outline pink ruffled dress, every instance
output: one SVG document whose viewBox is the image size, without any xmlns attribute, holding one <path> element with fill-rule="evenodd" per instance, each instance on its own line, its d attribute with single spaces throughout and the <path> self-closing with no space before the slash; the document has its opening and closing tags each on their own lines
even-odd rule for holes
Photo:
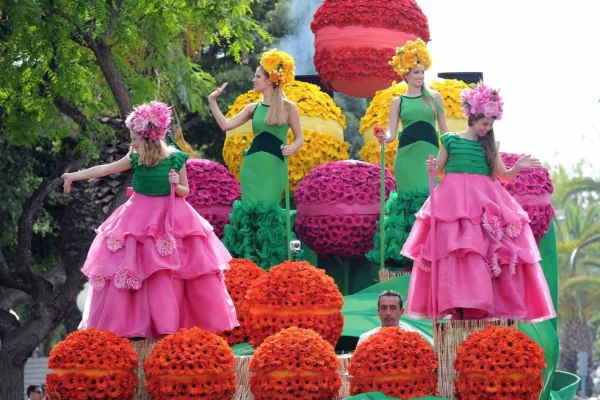
<svg viewBox="0 0 600 400">
<path fill-rule="evenodd" d="M 417 220 L 401 252 L 405 256 L 414 260 L 407 301 L 407 316 L 414 318 L 433 318 L 432 300 L 437 302 L 437 318 L 448 316 L 458 309 L 462 310 L 464 319 L 495 318 L 511 318 L 531 322 L 546 320 L 556 316 L 546 279 L 539 263 L 541 259 L 534 236 L 528 223 L 528 215 L 495 178 L 491 178 L 483 150 L 479 142 L 466 139 L 455 133 L 448 133 L 442 136 L 442 142 L 449 155 L 445 176 L 435 189 L 436 203 L 435 216 L 436 226 L 435 249 L 431 248 L 430 223 L 431 210 L 429 198 L 417 214 Z M 436 258 L 437 290 L 432 296 L 431 261 Z"/>
<path fill-rule="evenodd" d="M 238 325 L 234 304 L 225 287 L 223 271 L 229 269 L 230 254 L 213 232 L 212 226 L 204 219 L 182 198 L 172 194 L 168 178 L 170 169 L 178 170 L 183 167 L 188 156 L 178 150 L 154 167 L 139 166 L 137 154 L 133 152 L 130 157 L 134 173 L 133 184 L 134 194 L 97 229 L 97 236 L 92 244 L 82 271 L 90 280 L 80 329 L 91 327 L 110 330 L 125 337 L 159 338 L 183 328 L 200 327 L 212 332 L 230 330 Z"/>
</svg>

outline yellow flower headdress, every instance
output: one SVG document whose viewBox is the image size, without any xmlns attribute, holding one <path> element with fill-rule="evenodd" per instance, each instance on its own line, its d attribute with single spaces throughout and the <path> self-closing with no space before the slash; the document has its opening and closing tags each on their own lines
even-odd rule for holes
<svg viewBox="0 0 600 400">
<path fill-rule="evenodd" d="M 294 81 L 294 74 L 295 66 L 294 59 L 287 53 L 276 49 L 272 49 L 262 54 L 260 61 L 260 65 L 268 75 L 270 80 L 275 84 L 279 86 L 283 86 L 293 81 Z"/>
<path fill-rule="evenodd" d="M 426 71 L 431 65 L 431 57 L 424 41 L 420 39 L 416 39 L 415 41 L 407 41 L 405 45 L 396 49 L 396 54 L 389 63 L 392 67 L 393 70 L 401 76 L 406 75 L 411 69 L 422 65 Z"/>
</svg>

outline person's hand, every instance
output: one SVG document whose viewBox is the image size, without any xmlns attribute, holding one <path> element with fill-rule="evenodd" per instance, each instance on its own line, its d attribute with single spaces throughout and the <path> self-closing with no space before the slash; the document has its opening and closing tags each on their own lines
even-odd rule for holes
<svg viewBox="0 0 600 400">
<path fill-rule="evenodd" d="M 288 145 L 281 145 L 282 153 L 284 156 L 289 156 L 293 154 L 292 146 Z"/>
<path fill-rule="evenodd" d="M 426 167 L 428 171 L 432 172 L 436 172 L 437 168 L 437 160 L 435 159 L 428 159 L 426 162 Z"/>
<path fill-rule="evenodd" d="M 528 168 L 537 168 L 542 167 L 542 163 L 537 159 L 536 158 L 532 158 L 531 155 L 525 155 L 521 157 L 520 157 L 515 164 L 519 169 Z"/>
<path fill-rule="evenodd" d="M 60 178 L 64 180 L 63 187 L 65 193 L 70 193 L 71 187 L 71 185 L 73 181 L 72 177 L 71 179 L 72 174 L 68 173 L 64 173 Z"/>
<path fill-rule="evenodd" d="M 179 184 L 180 180 L 179 174 L 172 169 L 171 169 L 169 173 L 169 180 L 170 184 Z"/>
<path fill-rule="evenodd" d="M 225 82 L 216 90 L 209 95 L 208 98 L 209 100 L 213 100 L 220 96 L 229 83 L 227 82 Z"/>
<path fill-rule="evenodd" d="M 388 132 L 386 131 L 380 131 L 375 134 L 377 140 L 381 143 L 385 142 L 388 137 Z"/>
</svg>

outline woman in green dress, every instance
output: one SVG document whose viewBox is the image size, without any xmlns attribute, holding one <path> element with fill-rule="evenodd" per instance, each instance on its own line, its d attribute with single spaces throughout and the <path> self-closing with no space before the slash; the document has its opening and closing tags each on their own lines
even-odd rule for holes
<svg viewBox="0 0 600 400">
<path fill-rule="evenodd" d="M 405 258 L 400 253 L 415 221 L 415 215 L 429 196 L 429 173 L 421 167 L 430 155 L 436 155 L 439 150 L 439 136 L 436 126 L 436 121 L 442 135 L 448 131 L 442 97 L 438 92 L 428 89 L 424 83 L 425 72 L 431 65 L 430 55 L 421 39 L 414 41 L 408 41 L 404 46 L 397 49 L 396 55 L 390 63 L 396 72 L 401 76 L 408 86 L 407 93 L 391 100 L 389 123 L 389 135 L 383 133 L 378 136 L 378 140 L 389 143 L 395 140 L 398 130 L 398 121 L 402 121 L 402 130 L 394 163 L 394 174 L 396 182 L 396 191 L 391 194 L 386 205 L 385 236 L 385 260 L 394 262 L 394 266 L 403 267 L 412 264 L 412 260 Z M 378 231 L 374 238 L 374 248 L 366 256 L 371 262 L 380 262 L 380 236 Z"/>
<path fill-rule="evenodd" d="M 208 97 L 210 108 L 221 129 L 227 131 L 234 129 L 251 120 L 254 138 L 251 145 L 245 154 L 240 173 L 242 200 L 234 203 L 229 225 L 225 226 L 223 242 L 233 256 L 252 260 L 265 269 L 282 262 L 287 256 L 286 216 L 280 205 L 285 184 L 284 158 L 296 152 L 303 145 L 303 139 L 298 109 L 294 103 L 287 100 L 281 88 L 294 79 L 294 60 L 286 53 L 273 49 L 263 54 L 253 80 L 253 89 L 264 96 L 261 102 L 249 104 L 241 112 L 227 120 L 216 103 L 216 99 L 226 87 L 226 82 Z M 291 145 L 287 145 L 287 133 L 290 127 L 295 138 Z"/>
</svg>

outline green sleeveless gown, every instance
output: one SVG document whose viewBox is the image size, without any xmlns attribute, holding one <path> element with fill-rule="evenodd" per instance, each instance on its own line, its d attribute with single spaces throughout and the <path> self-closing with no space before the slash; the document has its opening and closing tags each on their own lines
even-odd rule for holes
<svg viewBox="0 0 600 400">
<path fill-rule="evenodd" d="M 265 119 L 270 106 L 261 103 L 257 104 L 252 117 L 253 141 L 245 154 L 240 173 L 242 199 L 234 203 L 229 225 L 225 225 L 223 243 L 234 257 L 254 260 L 262 269 L 267 269 L 282 262 L 287 259 L 286 215 L 280 204 L 284 190 L 286 177 L 281 146 L 286 143 L 289 125 L 279 126 L 267 125 Z"/>
<path fill-rule="evenodd" d="M 424 101 L 422 96 L 414 97 L 400 96 L 400 119 L 402 123 L 403 130 L 399 135 L 399 144 L 394 163 L 394 174 L 396 182 L 396 191 L 392 192 L 386 204 L 385 231 L 385 262 L 393 261 L 399 268 L 412 264 L 412 260 L 402 256 L 400 252 L 411 230 L 416 218 L 415 216 L 429 196 L 429 174 L 425 166 L 425 162 L 431 154 L 437 157 L 439 150 L 439 135 L 436 129 L 436 115 L 428 101 Z M 365 255 L 370 262 L 380 262 L 380 234 L 378 229 L 374 237 L 374 248 Z M 434 98 L 434 102 L 438 113 L 444 111 L 442 105 Z"/>
</svg>

